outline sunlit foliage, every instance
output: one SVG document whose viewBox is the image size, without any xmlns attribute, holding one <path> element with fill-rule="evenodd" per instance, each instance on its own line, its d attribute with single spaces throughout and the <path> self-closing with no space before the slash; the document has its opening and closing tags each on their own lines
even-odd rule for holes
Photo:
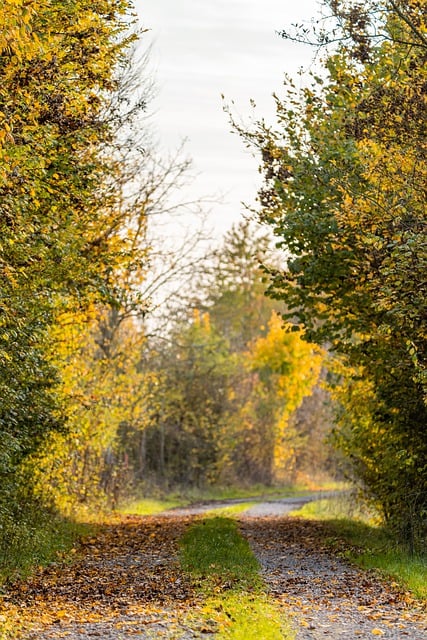
<svg viewBox="0 0 427 640">
<path fill-rule="evenodd" d="M 388 521 L 411 546 L 424 537 L 427 471 L 425 382 L 426 362 L 426 217 L 425 213 L 426 157 L 425 93 L 427 44 L 424 3 L 384 2 L 362 7 L 361 3 L 327 2 L 335 25 L 332 38 L 323 32 L 318 46 L 334 40 L 334 47 L 325 52 L 323 77 L 313 77 L 313 85 L 299 92 L 289 81 L 284 99 L 277 98 L 277 129 L 269 130 L 261 123 L 256 131 L 241 133 L 261 151 L 265 183 L 260 193 L 260 219 L 271 226 L 289 257 L 285 270 L 272 270 L 271 296 L 287 301 L 290 318 L 297 319 L 305 329 L 307 338 L 326 345 L 343 358 L 339 376 L 349 377 L 341 422 L 347 422 L 336 438 L 349 456 L 359 479 Z"/>
</svg>

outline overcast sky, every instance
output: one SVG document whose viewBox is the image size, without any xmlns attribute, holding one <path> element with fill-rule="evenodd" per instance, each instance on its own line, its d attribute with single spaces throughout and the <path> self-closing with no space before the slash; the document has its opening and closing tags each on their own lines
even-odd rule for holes
<svg viewBox="0 0 427 640">
<path fill-rule="evenodd" d="M 194 170 L 197 176 L 191 188 L 191 197 L 222 195 L 222 202 L 210 205 L 209 223 L 220 235 L 242 216 L 243 208 L 240 201 L 253 205 L 260 179 L 257 169 L 258 161 L 250 155 L 237 135 L 230 133 L 230 126 L 220 97 L 223 93 L 227 103 L 234 102 L 234 112 L 246 120 L 251 116 L 250 99 L 255 100 L 258 115 L 271 120 L 274 109 L 272 93 L 282 91 L 284 72 L 297 77 L 300 68 L 309 68 L 314 53 L 310 48 L 285 41 L 275 33 L 295 22 L 307 21 L 317 15 L 319 8 L 318 0 L 134 0 L 142 26 L 151 30 L 143 39 L 143 45 L 152 44 L 151 63 L 157 88 L 157 95 L 151 107 L 154 112 L 152 121 L 163 150 L 173 151 L 186 138 L 186 154 L 192 158 Z"/>
</svg>

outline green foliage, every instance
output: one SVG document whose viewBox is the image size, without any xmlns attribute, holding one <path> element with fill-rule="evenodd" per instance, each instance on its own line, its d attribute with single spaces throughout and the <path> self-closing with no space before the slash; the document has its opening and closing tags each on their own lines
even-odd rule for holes
<svg viewBox="0 0 427 640">
<path fill-rule="evenodd" d="M 0 584 L 30 575 L 35 568 L 46 565 L 71 552 L 78 538 L 90 531 L 90 526 L 71 520 L 65 519 L 48 509 L 43 504 L 35 503 L 35 496 L 23 496 L 19 494 L 15 496 L 16 503 L 0 505 L 1 526 L 0 533 Z"/>
<path fill-rule="evenodd" d="M 378 3 L 378 12 L 362 11 L 359 3 L 327 2 L 335 19 L 335 49 L 325 55 L 326 78 L 313 77 L 312 86 L 298 92 L 289 81 L 286 98 L 277 100 L 277 130 L 268 130 L 262 122 L 254 132 L 240 132 L 261 152 L 265 181 L 260 193 L 260 219 L 272 227 L 288 257 L 285 270 L 271 269 L 270 296 L 287 302 L 286 316 L 305 328 L 307 339 L 325 344 L 340 357 L 337 381 L 345 381 L 337 395 L 343 407 L 335 440 L 352 462 L 355 473 L 398 536 L 414 548 L 425 538 L 427 481 L 425 354 L 426 283 L 425 220 L 426 152 L 424 90 L 426 78 L 426 27 L 420 3 Z"/>
<path fill-rule="evenodd" d="M 2 449 L 0 471 L 2 475 L 11 473 L 20 460 L 36 448 L 44 434 L 63 427 L 66 412 L 56 394 L 58 372 L 51 360 L 52 343 L 49 333 L 58 312 L 65 307 L 80 308 L 91 298 L 103 295 L 101 283 L 106 284 L 106 273 L 116 267 L 119 254 L 126 248 L 117 239 L 119 215 L 113 212 L 118 199 L 111 194 L 111 183 L 118 166 L 104 153 L 124 116 L 111 108 L 113 92 L 120 87 L 118 69 L 134 36 L 127 36 L 129 3 L 104 1 L 94 4 L 83 0 L 72 4 L 10 2 L 10 12 L 0 18 L 0 193 L 2 204 L 0 227 L 1 314 L 0 325 L 0 394 L 4 400 L 0 415 Z"/>
<path fill-rule="evenodd" d="M 198 296 L 197 305 L 203 311 L 208 312 L 212 323 L 228 342 L 233 352 L 243 352 L 255 337 L 266 332 L 268 322 L 273 310 L 282 307 L 265 296 L 266 278 L 262 264 L 275 263 L 275 257 L 271 247 L 271 239 L 246 219 L 238 224 L 233 225 L 226 234 L 220 247 L 205 267 L 204 272 L 198 287 Z"/>
<path fill-rule="evenodd" d="M 338 416 L 338 426 L 332 438 L 352 462 L 352 468 L 369 489 L 368 498 L 371 505 L 382 513 L 386 524 L 393 530 L 399 539 L 407 544 L 412 551 L 416 549 L 425 550 L 425 493 L 427 486 L 424 452 L 425 446 L 423 439 L 413 430 L 408 431 L 402 420 L 411 404 L 402 394 L 400 416 L 394 420 L 386 399 L 382 399 L 375 392 L 373 384 L 356 376 L 351 380 L 347 379 L 333 392 L 343 410 Z M 422 410 L 419 417 L 414 416 L 416 426 L 418 419 L 422 420 Z M 412 386 L 406 383 L 405 392 Z"/>
</svg>

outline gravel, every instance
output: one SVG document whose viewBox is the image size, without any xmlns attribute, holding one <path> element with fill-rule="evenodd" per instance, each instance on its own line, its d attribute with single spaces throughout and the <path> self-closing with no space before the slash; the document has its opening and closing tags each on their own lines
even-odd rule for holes
<svg viewBox="0 0 427 640">
<path fill-rule="evenodd" d="M 406 596 L 371 573 L 359 570 L 335 555 L 326 547 L 322 545 L 322 532 L 315 523 L 271 515 L 267 519 L 245 516 L 240 519 L 242 533 L 248 540 L 262 567 L 262 574 L 272 596 L 293 617 L 297 640 L 309 640 L 381 637 L 388 640 L 427 640 L 427 621 L 425 615 Z"/>
<path fill-rule="evenodd" d="M 334 640 L 381 637 L 387 640 L 427 640 L 427 623 L 423 612 L 415 608 L 408 596 L 383 582 L 372 573 L 361 571 L 333 553 L 323 540 L 324 532 L 320 524 L 288 517 L 287 513 L 314 498 L 308 497 L 261 502 L 239 515 L 241 531 L 248 540 L 261 566 L 263 576 L 271 597 L 292 618 L 297 640 Z M 47 624 L 39 623 L 24 640 L 90 640 L 177 639 L 214 638 L 212 628 L 204 628 L 198 599 L 191 595 L 191 589 L 180 572 L 176 557 L 177 541 L 184 528 L 192 521 L 192 515 L 236 503 L 230 500 L 226 503 L 203 504 L 190 509 L 175 509 L 156 518 L 134 518 L 135 533 L 129 534 L 126 545 L 119 544 L 108 554 L 88 551 L 84 565 L 81 569 L 92 591 L 73 597 L 77 603 L 81 602 L 82 616 L 78 607 L 71 614 Z M 52 601 L 73 591 L 73 575 L 80 575 L 70 567 L 68 578 L 58 575 L 58 586 L 53 582 L 48 596 Z M 106 597 L 111 609 L 95 619 L 87 608 L 87 602 L 105 602 Z M 178 584 L 182 594 L 182 602 L 178 603 Z M 120 583 L 127 579 L 124 596 Z M 97 583 L 99 574 L 104 576 L 103 584 Z M 31 591 L 23 597 L 31 599 Z"/>
</svg>

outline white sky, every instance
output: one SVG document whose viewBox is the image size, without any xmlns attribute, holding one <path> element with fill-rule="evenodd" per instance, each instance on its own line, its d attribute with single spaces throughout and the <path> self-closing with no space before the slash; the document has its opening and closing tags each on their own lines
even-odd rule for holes
<svg viewBox="0 0 427 640">
<path fill-rule="evenodd" d="M 242 216 L 244 209 L 241 203 L 253 204 L 260 179 L 257 169 L 259 161 L 251 156 L 237 135 L 231 133 L 227 116 L 223 111 L 221 93 L 227 103 L 234 102 L 233 112 L 246 121 L 251 115 L 250 98 L 256 102 L 258 116 L 272 119 L 274 111 L 272 94 L 281 92 L 285 72 L 297 77 L 299 68 L 309 68 L 314 53 L 310 48 L 284 41 L 275 32 L 287 27 L 294 22 L 308 21 L 318 14 L 319 4 L 316 0 L 134 0 L 142 27 L 151 29 L 143 38 L 143 47 L 152 44 L 151 64 L 158 93 L 151 107 L 154 112 L 152 122 L 163 150 L 173 152 L 185 138 L 186 155 L 192 158 L 195 177 L 188 196 L 194 198 L 218 196 L 222 202 L 210 204 L 209 225 L 220 235 Z"/>
</svg>

